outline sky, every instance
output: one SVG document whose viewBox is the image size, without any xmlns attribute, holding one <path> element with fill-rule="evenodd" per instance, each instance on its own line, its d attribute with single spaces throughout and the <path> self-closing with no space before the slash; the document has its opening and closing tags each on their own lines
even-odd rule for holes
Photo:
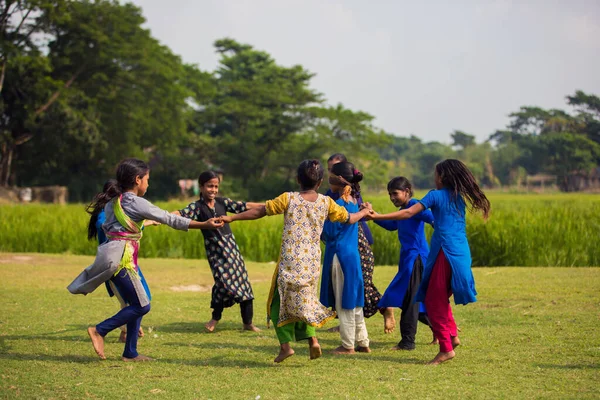
<svg viewBox="0 0 600 400">
<path fill-rule="evenodd" d="M 184 62 L 198 65 L 202 70 L 213 71 L 219 62 L 212 43 L 226 36 L 269 53 L 282 66 L 301 65 L 315 74 L 310 86 L 325 96 L 328 105 L 341 103 L 348 108 L 367 112 L 375 117 L 374 125 L 390 133 L 402 136 L 414 135 L 426 141 L 450 142 L 450 132 L 460 130 L 475 135 L 480 143 L 496 130 L 504 128 L 509 122 L 508 114 L 526 105 L 568 109 L 564 97 L 580 90 L 600 96 L 600 0 L 458 0 L 452 1 L 420 0 L 343 0 L 133 0 L 142 10 L 152 35 L 179 55 Z"/>
</svg>

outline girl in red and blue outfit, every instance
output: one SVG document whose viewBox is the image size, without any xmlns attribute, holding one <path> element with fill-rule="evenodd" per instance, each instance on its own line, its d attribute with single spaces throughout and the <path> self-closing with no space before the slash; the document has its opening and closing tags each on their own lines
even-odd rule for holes
<svg viewBox="0 0 600 400">
<path fill-rule="evenodd" d="M 406 209 L 383 215 L 372 213 L 371 220 L 408 219 L 429 208 L 434 216 L 435 227 L 431 242 L 431 250 L 424 270 L 423 279 L 415 298 L 416 302 L 424 302 L 434 333 L 440 344 L 440 351 L 429 364 L 439 364 L 455 357 L 455 349 L 460 343 L 449 300 L 450 295 L 454 295 L 455 304 L 466 304 L 475 302 L 477 293 L 471 267 L 472 260 L 466 233 L 466 211 L 468 202 L 471 209 L 482 212 L 484 219 L 488 218 L 491 206 L 489 201 L 478 185 L 471 171 L 459 160 L 449 159 L 437 164 L 435 168 L 435 181 L 437 189 L 431 191 L 417 203 Z"/>
</svg>

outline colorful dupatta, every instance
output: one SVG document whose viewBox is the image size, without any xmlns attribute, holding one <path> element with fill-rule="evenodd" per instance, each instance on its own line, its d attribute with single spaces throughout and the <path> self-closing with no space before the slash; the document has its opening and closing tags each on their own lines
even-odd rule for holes
<svg viewBox="0 0 600 400">
<path fill-rule="evenodd" d="M 113 209 L 115 217 L 120 224 L 128 231 L 126 232 L 108 232 L 106 237 L 110 240 L 123 240 L 127 242 L 125 248 L 124 254 L 118 269 L 115 273 L 115 276 L 124 268 L 137 274 L 138 270 L 137 264 L 138 260 L 139 242 L 143 235 L 142 229 L 144 221 L 136 222 L 131 219 L 124 211 L 121 204 L 122 196 L 121 195 L 113 200 Z"/>
</svg>

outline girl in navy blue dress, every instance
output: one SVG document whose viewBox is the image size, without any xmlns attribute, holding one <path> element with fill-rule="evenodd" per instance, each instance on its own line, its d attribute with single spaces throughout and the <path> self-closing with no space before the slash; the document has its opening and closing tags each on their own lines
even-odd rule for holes
<svg viewBox="0 0 600 400">
<path fill-rule="evenodd" d="M 374 220 L 384 220 L 388 219 L 401 220 L 408 219 L 427 209 L 431 209 L 435 222 L 435 227 L 431 242 L 431 250 L 425 268 L 422 281 L 415 299 L 419 302 L 424 302 L 434 333 L 440 344 L 440 351 L 428 364 L 439 364 L 455 357 L 455 349 L 460 343 L 456 326 L 449 301 L 449 296 L 454 295 L 455 304 L 466 304 L 475 302 L 477 293 L 471 267 L 472 260 L 466 233 L 466 218 L 467 202 L 472 210 L 481 211 L 484 219 L 488 218 L 491 206 L 489 201 L 478 185 L 473 175 L 463 162 L 458 160 L 449 159 L 435 165 L 435 181 L 437 189 L 431 191 L 417 203 L 406 209 L 383 215 L 372 213 L 370 218 Z"/>
<path fill-rule="evenodd" d="M 374 222 L 389 231 L 397 231 L 401 249 L 398 270 L 396 275 L 386 290 L 377 307 L 384 308 L 398 307 L 402 309 L 400 323 L 401 340 L 393 350 L 413 350 L 415 346 L 415 338 L 419 320 L 428 326 L 430 326 L 423 304 L 414 302 L 414 298 L 422 279 L 423 267 L 426 263 L 429 252 L 429 248 L 426 238 L 424 228 L 425 223 L 433 226 L 434 220 L 433 215 L 430 210 L 426 210 L 406 220 L 379 220 Z M 419 202 L 412 198 L 413 193 L 410 181 L 404 177 L 395 177 L 389 182 L 387 187 L 391 202 L 401 209 L 406 209 Z"/>
</svg>

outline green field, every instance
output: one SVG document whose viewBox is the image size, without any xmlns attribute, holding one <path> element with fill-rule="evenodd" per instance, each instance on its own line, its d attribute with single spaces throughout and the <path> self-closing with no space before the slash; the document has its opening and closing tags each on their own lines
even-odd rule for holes
<svg viewBox="0 0 600 400">
<path fill-rule="evenodd" d="M 596 245 L 600 229 L 600 195 L 576 194 L 527 195 L 491 193 L 492 212 L 490 220 L 485 224 L 479 216 L 469 216 L 467 231 L 472 253 L 474 266 L 600 266 L 600 246 Z M 86 240 L 86 226 L 88 218 L 82 204 L 69 206 L 30 204 L 26 205 L 0 205 L 0 251 L 11 252 L 35 252 L 91 255 L 95 253 L 96 245 Z M 283 217 L 277 216 L 249 222 L 240 222 L 232 224 L 237 241 L 246 260 L 261 262 L 275 261 L 278 257 Z M 163 226 L 147 228 L 141 247 L 141 256 L 146 257 L 191 258 L 206 258 L 200 232 L 182 233 Z M 398 262 L 399 248 L 396 234 L 385 231 L 370 222 L 375 239 L 373 248 L 377 265 L 392 265 Z M 382 212 L 394 211 L 394 207 L 385 196 L 365 196 L 365 200 L 372 202 L 376 210 Z M 186 202 L 157 203 L 168 210 L 175 210 L 185 206 Z M 426 229 L 429 236 L 432 229 Z"/>
<path fill-rule="evenodd" d="M 329 352 L 339 345 L 339 335 L 319 330 L 324 357 L 309 362 L 307 349 L 301 344 L 296 345 L 296 355 L 279 366 L 272 363 L 279 346 L 272 329 L 267 331 L 264 321 L 266 296 L 274 264 L 249 263 L 248 268 L 256 296 L 255 321 L 264 332 L 257 334 L 242 332 L 238 309 L 228 309 L 215 334 L 203 333 L 202 324 L 209 319 L 211 277 L 206 261 L 173 259 L 144 259 L 140 261 L 153 292 L 152 310 L 142 322 L 147 334 L 139 343 L 140 352 L 157 358 L 156 362 L 131 365 L 120 361 L 122 345 L 116 342 L 118 332 L 107 335 L 107 361 L 97 360 L 85 331 L 88 325 L 94 324 L 116 312 L 118 302 L 109 298 L 102 288 L 87 297 L 70 295 L 64 287 L 93 259 L 87 256 L 0 253 L 0 398 L 73 398 L 249 399 L 342 398 L 521 398 L 592 399 L 600 397 L 600 336 L 598 332 L 600 297 L 600 268 L 479 268 L 474 270 L 479 296 L 478 303 L 454 308 L 462 342 L 453 361 L 435 367 L 423 365 L 437 353 L 437 348 L 427 345 L 431 335 L 421 324 L 417 340 L 417 349 L 412 352 L 394 352 L 389 349 L 399 340 L 398 327 L 392 335 L 384 335 L 380 316 L 375 316 L 366 321 L 374 352 L 352 356 L 333 356 Z M 375 270 L 375 284 L 383 290 L 396 272 L 396 267 L 380 267 Z"/>
</svg>

